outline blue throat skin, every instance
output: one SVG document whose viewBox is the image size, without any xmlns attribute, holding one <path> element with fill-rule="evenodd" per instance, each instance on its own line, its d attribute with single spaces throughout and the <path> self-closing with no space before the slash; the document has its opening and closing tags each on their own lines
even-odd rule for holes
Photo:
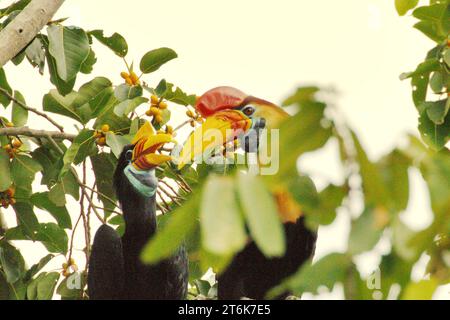
<svg viewBox="0 0 450 320">
<path fill-rule="evenodd" d="M 151 197 L 155 195 L 158 186 L 153 187 L 142 183 L 140 180 L 148 179 L 149 175 L 152 175 L 152 178 L 156 179 L 154 170 L 147 171 L 143 171 L 136 169 L 131 163 L 124 169 L 124 173 L 128 180 L 139 193 L 145 197 Z"/>
</svg>

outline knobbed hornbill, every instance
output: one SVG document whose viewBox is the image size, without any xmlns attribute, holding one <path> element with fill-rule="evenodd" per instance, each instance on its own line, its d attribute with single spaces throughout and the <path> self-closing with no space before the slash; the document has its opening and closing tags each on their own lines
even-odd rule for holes
<svg viewBox="0 0 450 320">
<path fill-rule="evenodd" d="M 286 239 L 286 251 L 283 257 L 275 258 L 267 258 L 252 240 L 238 253 L 225 271 L 218 276 L 218 299 L 239 299 L 243 297 L 255 299 L 264 299 L 267 292 L 285 278 L 298 270 L 300 266 L 314 254 L 317 237 L 315 233 L 307 229 L 300 210 L 293 216 L 279 215 L 284 225 Z M 236 139 L 238 135 L 243 135 L 242 146 L 246 152 L 257 152 L 258 141 L 249 142 L 253 139 L 258 138 L 260 129 L 266 129 L 278 128 L 283 120 L 289 116 L 284 110 L 270 102 L 248 95 L 233 87 L 218 87 L 207 92 L 197 100 L 196 109 L 205 119 L 203 126 L 195 131 L 207 135 L 208 129 L 218 129 L 222 134 L 223 141 L 227 142 Z M 194 132 L 187 141 L 180 154 L 179 169 L 205 151 L 205 145 L 214 146 L 214 143 L 195 143 Z M 285 298 L 289 293 L 285 293 L 277 298 Z M 207 142 L 210 137 L 204 137 Z M 281 203 L 281 206 L 289 204 Z"/>
<path fill-rule="evenodd" d="M 88 291 L 90 299 L 184 299 L 187 293 L 188 275 L 188 263 L 185 248 L 181 247 L 175 255 L 155 265 L 144 265 L 140 260 L 141 251 L 144 246 L 157 230 L 156 211 L 156 199 L 155 195 L 158 184 L 158 180 L 155 175 L 155 168 L 160 164 L 171 159 L 170 156 L 155 153 L 163 144 L 173 141 L 169 134 L 155 134 L 153 127 L 146 121 L 136 134 L 131 145 L 125 146 L 119 158 L 114 175 L 113 184 L 122 209 L 125 222 L 125 232 L 121 239 L 116 231 L 105 224 L 98 229 L 95 236 L 90 259 L 88 278 Z"/>
</svg>

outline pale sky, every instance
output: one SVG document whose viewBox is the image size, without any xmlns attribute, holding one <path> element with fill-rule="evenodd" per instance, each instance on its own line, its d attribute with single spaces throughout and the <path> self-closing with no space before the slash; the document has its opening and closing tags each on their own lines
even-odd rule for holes
<svg viewBox="0 0 450 320">
<path fill-rule="evenodd" d="M 116 31 L 126 37 L 129 47 L 128 61 L 138 64 L 141 56 L 149 50 L 165 46 L 173 48 L 180 56 L 144 80 L 155 86 L 162 77 L 178 85 L 186 92 L 199 94 L 218 85 L 232 85 L 252 95 L 277 103 L 293 92 L 298 85 L 312 84 L 334 88 L 340 93 L 336 103 L 359 135 L 371 158 L 375 159 L 395 147 L 406 133 L 417 133 L 417 114 L 412 102 L 410 83 L 398 80 L 401 72 L 413 70 L 433 44 L 412 27 L 415 20 L 411 17 L 398 17 L 394 7 L 394 0 L 244 0 L 174 0 L 170 1 L 134 0 L 123 2 L 106 0 L 84 1 L 67 0 L 54 18 L 70 17 L 66 24 L 78 25 L 86 29 L 104 29 L 106 36 Z M 50 83 L 24 62 L 19 68 L 9 64 L 5 67 L 11 87 L 21 90 L 30 105 L 40 107 L 42 96 L 51 88 Z M 409 209 L 401 217 L 413 229 L 418 230 L 428 226 L 432 218 L 423 182 L 417 172 L 411 172 L 412 185 Z M 329 145 L 326 150 L 300 161 L 300 169 L 313 175 L 319 187 L 323 187 L 323 177 L 338 183 L 342 178 L 339 165 L 328 160 L 337 158 L 335 146 Z M 315 259 L 335 250 L 346 251 L 349 215 L 343 211 L 333 224 L 320 230 Z M 100 45 L 95 44 L 94 49 L 99 59 L 91 75 L 80 77 L 76 86 L 98 75 L 110 77 L 116 84 L 121 81 L 119 74 L 124 68 L 122 60 Z M 365 275 L 371 273 L 384 247 L 381 242 L 375 253 L 364 255 L 357 264 Z M 40 244 L 19 244 L 30 265 L 45 254 Z M 332 293 L 322 293 L 319 298 L 342 298 L 342 289 L 338 285 Z M 448 286 L 436 293 L 435 298 L 450 298 Z M 416 268 L 413 280 L 418 280 L 424 275 L 423 263 Z M 32 117 L 31 127 L 46 128 L 47 124 Z M 70 209 L 77 213 L 77 204 L 73 203 Z M 13 226 L 12 211 L 7 221 Z M 66 122 L 67 131 L 71 131 L 70 122 Z M 54 264 L 60 267 L 61 260 Z"/>
</svg>

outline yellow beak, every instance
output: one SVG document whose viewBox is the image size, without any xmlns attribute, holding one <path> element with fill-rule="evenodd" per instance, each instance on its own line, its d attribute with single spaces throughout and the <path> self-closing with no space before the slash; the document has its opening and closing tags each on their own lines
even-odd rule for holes
<svg viewBox="0 0 450 320">
<path fill-rule="evenodd" d="M 139 170 L 148 170 L 172 159 L 171 156 L 155 153 L 166 143 L 174 142 L 170 134 L 157 134 L 149 122 L 146 122 L 139 130 L 136 134 L 132 142 L 135 145 L 133 150 L 132 159 L 132 163 L 135 168 Z"/>
<path fill-rule="evenodd" d="M 178 159 L 178 169 L 182 169 L 186 164 L 191 162 L 200 156 L 207 155 L 216 148 L 234 139 L 240 134 L 247 132 L 251 126 L 252 120 L 238 110 L 227 109 L 219 112 L 207 118 L 204 123 L 191 134 L 185 143 Z"/>
</svg>

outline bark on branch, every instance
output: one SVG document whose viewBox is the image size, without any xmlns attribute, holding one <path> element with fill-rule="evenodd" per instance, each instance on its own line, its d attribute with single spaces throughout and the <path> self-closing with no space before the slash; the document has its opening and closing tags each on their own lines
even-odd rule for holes
<svg viewBox="0 0 450 320">
<path fill-rule="evenodd" d="M 56 140 L 66 140 L 73 141 L 76 136 L 77 135 L 62 132 L 54 131 L 39 130 L 30 128 L 25 126 L 26 127 L 12 127 L 0 128 L 0 136 L 25 136 L 39 138 L 45 138 L 50 137 Z"/>
<path fill-rule="evenodd" d="M 33 0 L 0 32 L 0 68 L 4 65 L 21 51 L 37 34 L 50 20 L 65 0 Z"/>
</svg>

